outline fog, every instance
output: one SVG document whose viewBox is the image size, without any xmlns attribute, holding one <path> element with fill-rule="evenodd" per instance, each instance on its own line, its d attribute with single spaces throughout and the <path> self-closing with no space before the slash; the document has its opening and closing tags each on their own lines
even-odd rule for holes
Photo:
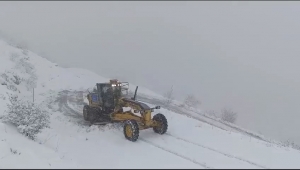
<svg viewBox="0 0 300 170">
<path fill-rule="evenodd" d="M 175 98 L 182 101 L 187 94 L 193 94 L 202 101 L 201 109 L 218 111 L 224 107 L 230 107 L 239 114 L 237 124 L 249 129 L 262 133 L 269 137 L 284 141 L 290 139 L 300 144 L 299 124 L 300 112 L 299 104 L 300 96 L 299 64 L 300 60 L 300 2 L 200 2 L 118 2 L 94 1 L 86 2 L 82 1 L 58 2 L 18 2 L 0 2 L 0 29 L 2 34 L 26 45 L 35 52 L 64 67 L 79 67 L 88 69 L 106 77 L 119 78 L 150 89 L 163 95 L 173 84 Z"/>
</svg>

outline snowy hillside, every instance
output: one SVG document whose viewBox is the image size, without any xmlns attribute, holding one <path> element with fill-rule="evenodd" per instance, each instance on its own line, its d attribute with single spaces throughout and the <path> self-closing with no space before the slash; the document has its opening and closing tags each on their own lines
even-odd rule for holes
<svg viewBox="0 0 300 170">
<path fill-rule="evenodd" d="M 274 144 L 260 139 L 240 128 L 227 125 L 184 109 L 180 110 L 176 105 L 168 109 L 162 108 L 154 113 L 162 113 L 167 117 L 169 124 L 168 132 L 163 135 L 158 135 L 151 129 L 141 131 L 138 142 L 130 142 L 124 138 L 121 126 L 117 124 L 102 126 L 89 126 L 89 123 L 83 120 L 82 111 L 83 105 L 80 96 L 88 88 L 93 88 L 97 82 L 106 82 L 110 80 L 87 70 L 76 68 L 63 68 L 29 51 L 17 48 L 0 40 L 0 55 L 1 59 L 0 66 L 0 113 L 1 117 L 6 114 L 8 99 L 7 93 L 16 94 L 24 99 L 33 100 L 32 90 L 34 86 L 35 98 L 35 103 L 40 104 L 51 113 L 50 128 L 43 129 L 37 136 L 35 141 L 29 139 L 19 133 L 16 127 L 8 123 L 0 123 L 0 168 L 179 168 L 260 168 L 300 168 L 300 151 Z M 139 87 L 140 100 L 147 102 L 151 106 L 161 102 L 163 97 L 143 87 Z M 134 91 L 135 85 L 130 84 L 130 88 Z"/>
</svg>

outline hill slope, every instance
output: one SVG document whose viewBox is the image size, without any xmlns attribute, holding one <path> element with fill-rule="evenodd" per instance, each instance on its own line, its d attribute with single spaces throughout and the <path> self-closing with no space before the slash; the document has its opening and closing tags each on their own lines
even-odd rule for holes
<svg viewBox="0 0 300 170">
<path fill-rule="evenodd" d="M 110 80 L 86 70 L 75 68 L 62 68 L 29 51 L 12 46 L 0 40 L 0 55 L 1 59 L 0 66 L 1 81 L 0 92 L 0 115 L 5 114 L 7 100 L 7 92 L 16 94 L 25 99 L 32 100 L 32 88 L 35 87 L 35 103 L 42 104 L 52 113 L 50 128 L 42 131 L 37 137 L 37 141 L 31 141 L 19 133 L 15 127 L 9 124 L 0 123 L 0 168 L 300 168 L 299 160 L 300 156 L 299 151 L 262 140 L 254 135 L 240 133 L 239 127 L 233 128 L 217 121 L 202 117 L 186 110 L 181 110 L 175 105 L 169 110 L 163 108 L 159 111 L 167 117 L 169 124 L 169 129 L 166 135 L 160 135 L 153 133 L 152 129 L 141 131 L 139 140 L 133 143 L 126 140 L 123 135 L 122 129 L 119 125 L 91 126 L 83 120 L 82 113 L 83 102 L 78 102 L 78 95 L 93 87 L 96 83 Z M 139 88 L 139 99 L 151 104 L 161 103 L 162 97 L 144 88 Z M 15 77 L 19 77 L 21 82 L 17 82 Z"/>
</svg>

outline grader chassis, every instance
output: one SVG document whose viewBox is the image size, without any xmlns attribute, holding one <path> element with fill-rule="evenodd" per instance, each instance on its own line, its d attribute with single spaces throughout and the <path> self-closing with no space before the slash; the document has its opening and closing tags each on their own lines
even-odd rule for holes
<svg viewBox="0 0 300 170">
<path fill-rule="evenodd" d="M 138 86 L 136 88 L 135 92 L 134 97 L 128 98 L 129 83 L 125 82 L 120 82 L 116 79 L 112 79 L 109 83 L 97 83 L 95 88 L 93 92 L 88 94 L 87 97 L 89 104 L 84 106 L 83 111 L 83 115 L 85 120 L 91 122 L 91 124 L 104 124 L 121 122 L 124 124 L 123 128 L 123 132 L 126 139 L 130 141 L 137 141 L 139 135 L 139 131 L 142 130 L 152 128 L 155 133 L 162 134 L 166 133 L 168 127 L 168 123 L 166 118 L 163 114 L 159 113 L 155 115 L 151 119 L 151 114 L 156 109 L 160 109 L 160 105 L 152 108 L 142 102 L 136 101 L 136 97 Z M 123 107 L 130 107 L 131 110 L 127 111 L 123 111 Z M 138 113 L 141 115 L 139 116 L 134 113 Z M 132 114 L 132 110 L 135 112 Z"/>
</svg>

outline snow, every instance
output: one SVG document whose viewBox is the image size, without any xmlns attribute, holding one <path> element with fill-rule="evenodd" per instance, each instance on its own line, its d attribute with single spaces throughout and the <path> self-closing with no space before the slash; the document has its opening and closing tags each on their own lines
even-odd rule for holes
<svg viewBox="0 0 300 170">
<path fill-rule="evenodd" d="M 5 123 L 0 123 L 0 168 L 103 168 L 171 168 L 182 169 L 191 168 L 195 169 L 214 168 L 253 168 L 257 169 L 268 168 L 300 168 L 300 151 L 288 147 L 284 147 L 272 142 L 258 139 L 248 134 L 242 133 L 239 127 L 232 128 L 221 122 L 204 116 L 192 111 L 182 109 L 180 114 L 164 108 L 156 110 L 154 114 L 161 113 L 167 117 L 169 124 L 168 132 L 163 135 L 156 134 L 150 129 L 140 131 L 140 136 L 137 142 L 131 142 L 125 139 L 122 129 L 118 124 L 101 126 L 90 126 L 82 119 L 82 105 L 78 104 L 76 96 L 81 91 L 86 92 L 86 89 L 91 88 L 98 82 L 107 82 L 109 78 L 102 77 L 88 70 L 77 68 L 63 68 L 29 51 L 27 53 L 0 40 L 0 75 L 7 70 L 12 70 L 23 76 L 28 76 L 14 67 L 15 63 L 9 58 L 13 54 L 17 54 L 22 57 L 29 56 L 29 62 L 35 66 L 35 73 L 38 77 L 35 89 L 35 103 L 42 104 L 52 113 L 50 127 L 38 134 L 36 141 L 31 140 L 19 133 L 13 125 Z M 22 83 L 16 86 L 21 93 L 9 91 L 4 85 L 0 85 L 0 116 L 6 114 L 7 92 L 17 94 L 32 101 L 32 89 L 27 90 Z M 150 98 L 163 100 L 162 96 L 140 86 L 138 92 Z M 130 84 L 131 91 L 135 91 L 135 85 Z M 155 106 L 149 102 L 150 107 Z M 181 103 L 177 100 L 176 104 Z"/>
<path fill-rule="evenodd" d="M 23 137 L 17 132 L 16 128 L 6 124 L 0 123 L 0 135 L 1 133 L 0 142 L 0 169 L 13 168 L 54 168 L 71 168 L 69 167 L 77 168 L 70 161 L 66 160 L 61 160 L 59 153 L 55 152 L 55 150 L 49 148 Z M 15 154 L 11 151 L 16 151 Z"/>
</svg>

